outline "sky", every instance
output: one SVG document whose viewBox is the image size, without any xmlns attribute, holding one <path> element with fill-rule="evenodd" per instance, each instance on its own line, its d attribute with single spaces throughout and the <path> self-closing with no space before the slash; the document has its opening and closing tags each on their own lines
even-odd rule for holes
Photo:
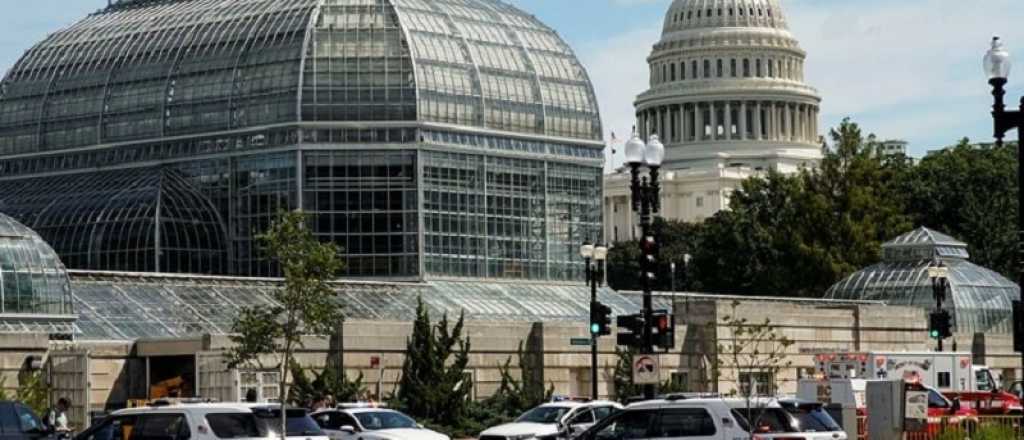
<svg viewBox="0 0 1024 440">
<path fill-rule="evenodd" d="M 1024 94 L 1024 0 L 781 0 L 791 30 L 808 54 L 804 79 L 823 95 L 821 128 L 834 127 L 846 116 L 880 138 L 909 140 L 911 155 L 918 156 L 966 137 L 979 141 L 991 140 L 990 91 L 980 65 L 992 35 L 1001 35 L 1018 66 L 1008 86 L 1008 103 L 1013 104 Z M 633 101 L 648 85 L 647 57 L 660 36 L 664 15 L 673 0 L 506 0 L 535 15 L 558 32 L 573 48 L 587 69 L 598 96 L 606 138 L 612 130 L 622 139 L 633 125 Z M 7 3 L 0 25 L 0 70 L 6 71 L 24 51 L 50 33 L 105 5 L 107 0 L 1 0 Z"/>
</svg>

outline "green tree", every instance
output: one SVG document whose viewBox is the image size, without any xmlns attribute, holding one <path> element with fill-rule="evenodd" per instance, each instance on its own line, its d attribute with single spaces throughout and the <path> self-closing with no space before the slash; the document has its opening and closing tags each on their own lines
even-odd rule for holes
<svg viewBox="0 0 1024 440">
<path fill-rule="evenodd" d="M 303 407 L 309 407 L 311 403 L 318 399 L 323 398 L 327 395 L 331 395 L 339 402 L 347 402 L 358 401 L 367 392 L 363 374 L 359 373 L 356 379 L 350 379 L 344 374 L 338 371 L 329 363 L 319 372 L 314 371 L 312 379 L 307 376 L 305 369 L 293 362 L 291 369 L 292 380 L 290 402 L 295 405 Z"/>
<path fill-rule="evenodd" d="M 968 244 L 972 259 L 975 263 L 995 270 L 1011 278 L 1015 277 L 1016 221 L 1018 185 L 1016 173 L 1018 162 L 1016 146 L 972 145 L 965 137 L 956 146 L 928 154 L 909 173 L 902 190 L 909 195 L 908 210 L 916 223 L 954 236 Z"/>
<path fill-rule="evenodd" d="M 906 195 L 898 189 L 905 178 L 905 162 L 885 159 L 880 155 L 873 136 L 864 137 L 856 124 L 844 119 L 842 124 L 831 132 L 832 146 L 824 150 L 824 158 L 816 169 L 804 169 L 794 175 L 784 175 L 770 170 L 766 176 L 748 179 L 733 193 L 729 210 L 718 213 L 702 225 L 696 238 L 693 271 L 696 284 L 708 291 L 752 295 L 819 296 L 833 284 L 854 271 L 878 261 L 881 243 L 911 229 L 910 218 L 904 212 Z"/>
<path fill-rule="evenodd" d="M 419 297 L 412 334 L 408 340 L 399 387 L 393 403 L 412 416 L 432 424 L 455 429 L 465 422 L 466 411 L 472 388 L 471 379 L 465 374 L 470 348 L 470 340 L 461 338 L 465 319 L 463 314 L 454 326 L 450 326 L 446 315 L 435 325 L 431 324 L 429 313 Z"/>
<path fill-rule="evenodd" d="M 286 437 L 284 406 L 291 399 L 288 384 L 289 368 L 293 363 L 295 350 L 303 346 L 303 335 L 325 335 L 330 333 L 336 324 L 343 320 L 340 304 L 334 301 L 335 293 L 329 284 L 343 267 L 338 257 L 339 249 L 332 243 L 321 243 L 306 226 L 307 215 L 297 212 L 281 212 L 267 231 L 257 237 L 267 254 L 280 266 L 284 276 L 284 286 L 273 291 L 274 304 L 248 307 L 242 310 L 233 325 L 231 339 L 234 345 L 228 352 L 229 364 L 232 368 L 242 365 L 248 365 L 263 369 L 273 368 L 279 371 L 282 414 L 280 437 Z"/>
<path fill-rule="evenodd" d="M 716 379 L 731 382 L 736 386 L 726 393 L 738 396 L 745 400 L 745 418 L 749 422 L 751 439 L 763 413 L 764 406 L 758 397 L 776 395 L 778 374 L 781 370 L 792 366 L 792 361 L 787 359 L 787 349 L 793 345 L 793 341 L 777 333 L 772 321 L 768 318 L 761 322 L 753 322 L 738 315 L 739 302 L 733 301 L 729 314 L 723 316 L 717 326 L 718 330 L 727 329 L 726 337 L 720 337 L 715 358 Z M 760 393 L 757 385 L 766 385 L 766 392 Z M 767 381 L 767 384 L 759 383 L 758 380 Z"/>
<path fill-rule="evenodd" d="M 0 400 L 15 400 L 24 404 L 33 410 L 38 416 L 44 416 L 50 408 L 50 395 L 51 389 L 44 376 L 43 371 L 39 370 L 33 371 L 21 371 L 18 375 L 18 386 L 15 391 L 13 397 L 8 394 L 6 388 L 6 378 L 0 377 Z"/>
<path fill-rule="evenodd" d="M 521 341 L 517 351 L 519 370 L 519 378 L 514 377 L 511 366 L 512 358 L 507 358 L 506 362 L 499 367 L 501 382 L 496 392 L 490 397 L 484 401 L 484 405 L 489 406 L 495 411 L 508 418 L 513 418 L 525 411 L 551 399 L 554 392 L 553 384 L 545 390 L 543 384 L 534 379 L 536 377 L 533 364 L 525 361 L 525 352 Z"/>
<path fill-rule="evenodd" d="M 654 272 L 655 276 L 653 289 L 659 291 L 668 291 L 675 287 L 675 291 L 683 291 L 693 286 L 686 270 L 685 255 L 695 253 L 696 241 L 702 225 L 693 224 L 656 217 L 652 223 L 652 230 L 657 242 Z M 607 264 L 609 286 L 616 290 L 641 290 L 639 261 L 641 253 L 638 240 L 618 242 L 610 249 Z M 672 266 L 675 262 L 675 277 L 673 280 Z"/>
</svg>

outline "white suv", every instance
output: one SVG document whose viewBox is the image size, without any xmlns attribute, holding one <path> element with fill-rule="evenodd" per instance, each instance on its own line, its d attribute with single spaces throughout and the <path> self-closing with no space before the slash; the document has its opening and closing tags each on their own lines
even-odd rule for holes
<svg viewBox="0 0 1024 440">
<path fill-rule="evenodd" d="M 846 434 L 839 432 L 801 432 L 794 418 L 773 399 L 759 399 L 752 402 L 753 409 L 748 413 L 747 404 L 744 399 L 714 398 L 674 399 L 652 400 L 632 404 L 623 411 L 610 417 L 577 436 L 574 440 L 640 440 L 683 439 L 706 440 L 731 440 L 737 438 L 750 438 L 748 414 L 755 420 L 754 440 L 846 440 Z"/>
<path fill-rule="evenodd" d="M 571 434 L 581 432 L 601 420 L 620 410 L 622 406 L 615 402 L 598 400 L 582 402 L 576 401 L 562 401 L 543 404 L 528 411 L 513 422 L 493 427 L 482 432 L 479 436 L 479 440 L 525 440 L 537 437 L 548 437 L 556 435 Z"/>
<path fill-rule="evenodd" d="M 76 436 L 75 440 L 243 440 L 266 440 L 266 433 L 262 430 L 253 412 L 242 404 L 187 404 L 134 408 L 115 411 L 102 421 Z"/>
</svg>

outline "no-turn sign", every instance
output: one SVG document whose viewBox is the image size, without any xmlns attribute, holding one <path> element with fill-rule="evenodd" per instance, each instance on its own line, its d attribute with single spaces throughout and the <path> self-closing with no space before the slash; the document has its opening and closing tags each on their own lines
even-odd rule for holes
<svg viewBox="0 0 1024 440">
<path fill-rule="evenodd" d="M 633 367 L 633 384 L 656 384 L 660 383 L 660 377 L 658 359 L 656 355 L 638 355 L 634 358 Z"/>
</svg>

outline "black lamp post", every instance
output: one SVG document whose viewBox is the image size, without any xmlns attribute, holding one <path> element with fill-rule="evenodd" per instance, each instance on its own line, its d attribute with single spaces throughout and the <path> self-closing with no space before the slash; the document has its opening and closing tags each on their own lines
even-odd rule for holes
<svg viewBox="0 0 1024 440">
<path fill-rule="evenodd" d="M 1006 111 L 1004 101 L 1005 92 L 1004 87 L 1007 83 L 1012 64 L 1009 53 L 1005 50 L 999 37 L 994 37 L 990 49 L 985 56 L 983 62 L 984 70 L 993 89 L 994 102 L 992 114 L 994 121 L 994 135 L 997 145 L 1001 146 L 1007 132 L 1016 128 L 1018 133 L 1018 254 L 1017 265 L 1019 286 L 1024 286 L 1024 191 L 1024 167 L 1021 163 L 1024 158 L 1024 97 L 1022 97 L 1019 111 Z M 1024 352 L 1022 352 L 1022 371 L 1024 371 Z"/>
<path fill-rule="evenodd" d="M 654 354 L 652 329 L 653 321 L 652 317 L 653 313 L 651 282 L 654 276 L 654 258 L 655 240 L 652 229 L 652 216 L 660 211 L 660 195 L 659 170 L 664 159 L 665 147 L 659 140 L 657 135 L 652 135 L 646 145 L 634 131 L 633 136 L 625 145 L 626 160 L 631 172 L 631 198 L 633 211 L 639 214 L 642 239 L 641 244 L 640 268 L 643 293 L 643 326 L 641 354 Z M 644 385 L 644 399 L 653 399 L 655 395 L 655 385 Z M 646 167 L 650 176 L 641 176 L 641 167 Z"/>
<path fill-rule="evenodd" d="M 585 259 L 587 281 L 591 289 L 591 317 L 595 317 L 593 308 L 597 305 L 597 288 L 600 282 L 600 265 L 606 261 L 608 252 L 608 248 L 602 245 L 594 245 L 588 242 L 580 246 L 580 255 Z M 598 392 L 598 364 L 597 359 L 598 351 L 598 346 L 599 328 L 594 327 L 600 325 L 591 321 L 589 331 L 591 338 L 591 398 L 596 401 L 599 397 Z"/>
<path fill-rule="evenodd" d="M 946 298 L 946 294 L 949 285 L 948 278 L 948 269 L 941 261 L 937 260 L 928 268 L 928 274 L 932 284 L 933 295 L 936 305 L 936 313 L 941 313 L 943 308 L 943 303 Z M 937 341 L 937 352 L 943 352 L 943 340 L 944 334 L 932 335 Z M 931 331 L 942 332 L 938 329 L 931 329 Z"/>
</svg>

